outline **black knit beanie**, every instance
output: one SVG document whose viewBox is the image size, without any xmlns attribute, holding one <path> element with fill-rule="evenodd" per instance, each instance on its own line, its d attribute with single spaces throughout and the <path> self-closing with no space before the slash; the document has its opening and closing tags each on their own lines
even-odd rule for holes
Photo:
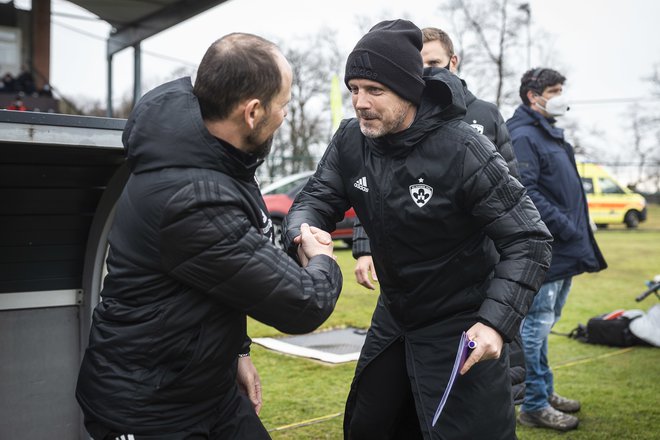
<svg viewBox="0 0 660 440">
<path fill-rule="evenodd" d="M 421 51 L 423 44 L 422 31 L 410 21 L 399 19 L 390 21 L 384 21 L 377 24 L 359 40 L 347 60 L 344 80 L 347 86 L 349 81 L 354 78 L 361 78 L 378 82 L 388 87 L 402 98 L 417 105 L 420 103 L 425 83 L 422 78 L 423 66 Z"/>
</svg>

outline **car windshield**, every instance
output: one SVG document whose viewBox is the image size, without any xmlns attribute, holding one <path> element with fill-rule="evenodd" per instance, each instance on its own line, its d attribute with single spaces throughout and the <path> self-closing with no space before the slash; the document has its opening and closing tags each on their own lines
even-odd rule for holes
<svg viewBox="0 0 660 440">
<path fill-rule="evenodd" d="M 296 182 L 296 185 L 291 187 L 287 194 L 289 197 L 294 198 L 303 188 L 307 183 L 308 182 L 310 177 L 306 177 Z"/>
<path fill-rule="evenodd" d="M 262 192 L 263 195 L 281 194 L 294 195 L 301 190 L 304 185 L 313 173 L 313 171 L 307 171 L 305 172 L 299 173 L 279 179 L 270 184 L 263 187 Z"/>
<path fill-rule="evenodd" d="M 599 178 L 599 182 L 601 189 L 602 194 L 622 194 L 626 193 L 619 187 L 619 185 L 612 180 L 608 178 Z"/>
</svg>

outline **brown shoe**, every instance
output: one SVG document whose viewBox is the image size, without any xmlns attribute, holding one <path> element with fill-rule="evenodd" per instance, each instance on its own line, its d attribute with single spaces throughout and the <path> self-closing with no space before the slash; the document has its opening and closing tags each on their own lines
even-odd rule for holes
<svg viewBox="0 0 660 440">
<path fill-rule="evenodd" d="M 548 401 L 553 408 L 562 412 L 567 413 L 572 413 L 576 412 L 580 410 L 581 406 L 580 402 L 577 400 L 569 399 L 561 396 L 554 392 L 548 399 Z"/>
<path fill-rule="evenodd" d="M 548 406 L 538 411 L 530 412 L 519 412 L 518 420 L 522 425 L 532 427 L 543 427 L 563 431 L 568 431 L 577 428 L 579 421 L 577 417 L 564 413 L 555 409 L 551 406 Z"/>
</svg>

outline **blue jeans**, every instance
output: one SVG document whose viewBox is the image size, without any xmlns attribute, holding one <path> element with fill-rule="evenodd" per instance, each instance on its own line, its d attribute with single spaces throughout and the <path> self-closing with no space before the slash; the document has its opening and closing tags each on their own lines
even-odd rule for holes
<svg viewBox="0 0 660 440">
<path fill-rule="evenodd" d="M 524 401 L 521 410 L 525 412 L 531 412 L 541 410 L 549 405 L 548 399 L 554 390 L 553 375 L 548 363 L 548 336 L 552 327 L 560 318 L 562 309 L 566 301 L 571 286 L 572 277 L 543 284 L 535 297 L 532 305 L 522 324 L 521 334 L 526 366 L 526 389 Z"/>
</svg>

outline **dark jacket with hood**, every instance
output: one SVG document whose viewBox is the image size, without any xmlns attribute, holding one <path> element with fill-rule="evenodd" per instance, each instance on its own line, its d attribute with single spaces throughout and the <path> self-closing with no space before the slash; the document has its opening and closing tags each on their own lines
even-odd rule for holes
<svg viewBox="0 0 660 440">
<path fill-rule="evenodd" d="M 586 272 L 597 272 L 607 267 L 589 224 L 588 205 L 576 164 L 572 146 L 564 138 L 564 131 L 554 125 L 554 119 L 550 120 L 526 105 L 520 105 L 507 122 L 512 138 L 515 153 L 518 159 L 521 183 L 526 187 L 543 220 L 554 237 L 551 267 L 546 276 L 545 283 L 574 276 Z"/>
<path fill-rule="evenodd" d="M 495 104 L 480 99 L 471 93 L 464 80 L 462 80 L 463 88 L 465 95 L 465 102 L 467 109 L 463 120 L 490 140 L 505 160 L 509 169 L 509 175 L 519 179 L 519 175 L 516 157 L 512 147 L 511 138 L 505 122 L 499 110 Z"/>
<path fill-rule="evenodd" d="M 521 184 L 509 175 L 505 162 L 488 140 L 462 121 L 465 110 L 461 82 L 449 72 L 440 72 L 427 79 L 424 96 L 412 126 L 401 132 L 375 139 L 363 137 L 356 119 L 342 122 L 312 178 L 297 197 L 285 221 L 285 244 L 290 244 L 304 222 L 330 230 L 348 207 L 353 205 L 370 239 L 381 292 L 360 358 L 346 408 L 345 427 L 350 426 L 354 393 L 362 371 L 369 362 L 392 343 L 402 340 L 406 347 L 406 362 L 421 428 L 425 438 L 512 438 L 516 434 L 506 351 L 500 359 L 480 363 L 456 382 L 443 414 L 434 428 L 430 422 L 449 378 L 461 333 L 479 321 L 495 328 L 507 342 L 515 336 L 549 265 L 551 237 Z"/>
<path fill-rule="evenodd" d="M 500 111 L 495 104 L 479 99 L 469 90 L 465 81 L 461 79 L 463 86 L 467 109 L 464 121 L 483 134 L 493 143 L 506 162 L 509 169 L 509 174 L 519 180 L 520 179 L 517 162 L 508 129 Z M 524 401 L 526 369 L 521 339 L 519 333 L 509 344 L 510 375 L 512 388 L 512 396 L 515 404 L 520 404 Z"/>
<path fill-rule="evenodd" d="M 469 90 L 465 81 L 461 79 L 462 88 L 464 95 L 464 100 L 466 111 L 462 119 L 473 128 L 489 139 L 506 162 L 511 176 L 519 179 L 518 167 L 510 136 L 503 118 L 496 105 L 477 98 Z M 354 258 L 372 254 L 367 234 L 365 233 L 360 221 L 357 218 L 354 227 L 352 251 Z M 429 76 L 438 72 L 440 68 L 430 67 L 425 69 L 425 75 Z"/>
<path fill-rule="evenodd" d="M 467 110 L 462 120 L 489 139 L 506 162 L 511 176 L 519 179 L 518 167 L 510 136 L 504 120 L 496 105 L 478 98 L 470 92 L 465 81 L 461 80 Z M 512 385 L 512 393 L 513 399 L 516 404 L 522 403 L 524 397 L 526 372 L 520 337 L 518 334 L 509 344 L 510 360 L 510 374 Z M 353 233 L 352 249 L 354 258 L 358 258 L 365 255 L 371 255 L 370 243 L 367 235 L 358 218 L 356 218 Z M 434 68 L 428 68 L 424 72 L 428 75 L 432 73 Z"/>
<path fill-rule="evenodd" d="M 166 83 L 145 95 L 130 115 L 122 138 L 132 173 L 117 204 L 115 219 L 109 238 L 108 272 L 101 295 L 103 301 L 95 308 L 89 342 L 80 371 L 76 395 L 86 416 L 117 432 L 161 433 L 193 424 L 215 411 L 236 383 L 237 354 L 249 351 L 245 315 L 289 333 L 311 332 L 330 315 L 338 298 L 342 281 L 339 267 L 330 256 L 314 256 L 304 270 L 271 242 L 272 224 L 253 174 L 261 162 L 211 135 L 205 127 L 189 77 Z"/>
</svg>

